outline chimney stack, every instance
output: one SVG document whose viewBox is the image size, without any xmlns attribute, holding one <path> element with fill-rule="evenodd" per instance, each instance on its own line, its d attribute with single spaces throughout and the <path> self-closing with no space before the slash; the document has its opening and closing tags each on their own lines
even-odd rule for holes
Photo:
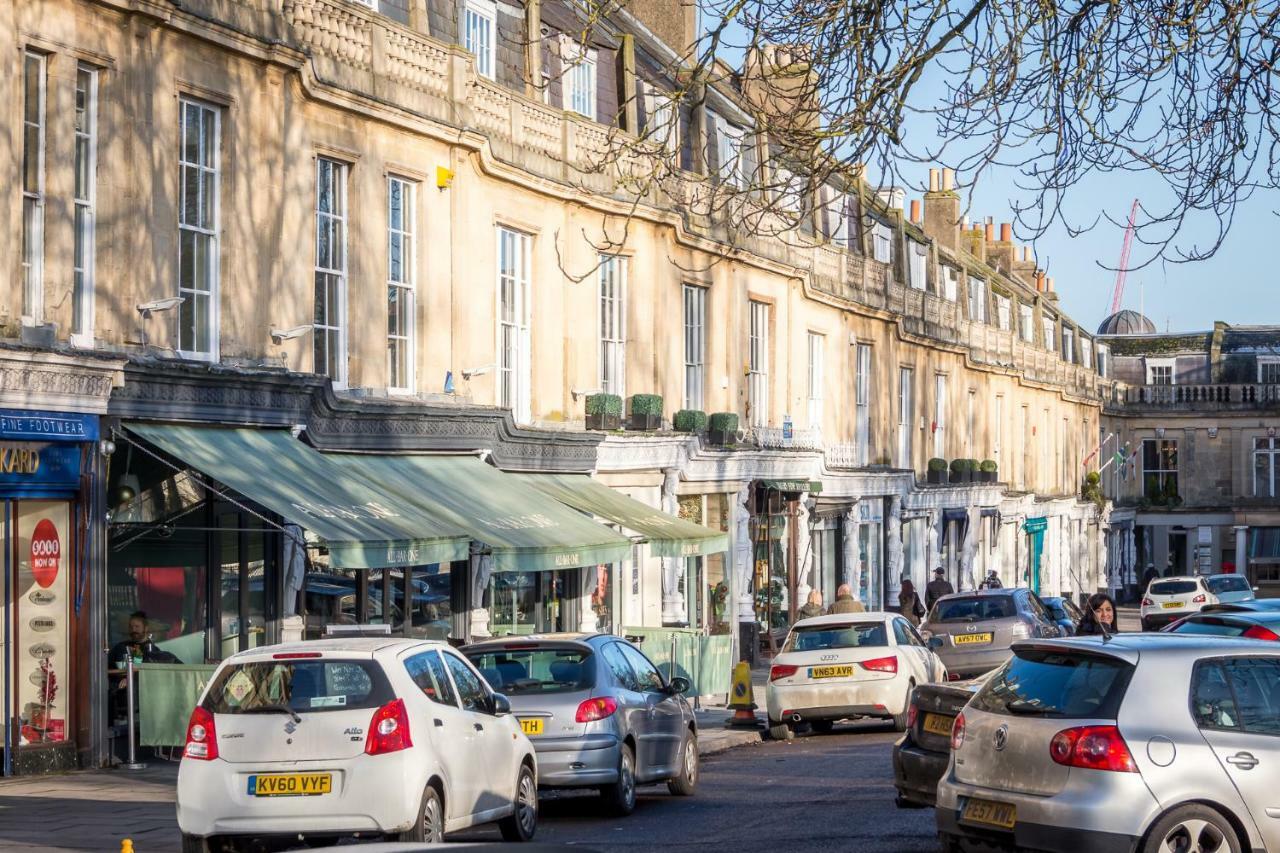
<svg viewBox="0 0 1280 853">
<path fill-rule="evenodd" d="M 1024 283 L 1030 286 L 1034 286 L 1034 279 L 1035 263 L 1031 256 L 1030 247 L 1023 245 L 1021 253 L 1021 259 L 1015 258 L 1012 265 L 1012 272 L 1016 276 Z"/>
<path fill-rule="evenodd" d="M 975 224 L 971 230 L 965 232 L 966 241 L 964 248 L 972 255 L 981 262 L 985 263 L 987 255 L 987 249 L 988 245 L 984 226 L 980 224 Z"/>
<path fill-rule="evenodd" d="M 921 201 L 913 198 L 910 203 L 910 221 L 915 224 L 919 225 L 921 222 Z"/>
<path fill-rule="evenodd" d="M 923 229 L 926 235 L 940 246 L 953 252 L 958 251 L 962 243 L 961 236 L 960 199 L 958 194 L 951 189 L 952 172 L 948 168 L 941 171 L 942 189 L 937 189 L 935 185 L 938 170 L 934 169 L 930 171 L 930 191 L 925 194 L 923 201 Z M 913 201 L 913 211 L 912 220 L 917 222 L 921 221 L 915 216 Z"/>
<path fill-rule="evenodd" d="M 1000 270 L 1007 275 L 1012 274 L 1016 257 L 1016 248 L 1012 241 L 1012 229 L 1010 223 L 1001 223 L 999 231 L 1000 239 L 989 244 L 987 248 L 988 264 Z M 989 225 L 988 229 L 993 229 L 994 225 Z"/>
</svg>

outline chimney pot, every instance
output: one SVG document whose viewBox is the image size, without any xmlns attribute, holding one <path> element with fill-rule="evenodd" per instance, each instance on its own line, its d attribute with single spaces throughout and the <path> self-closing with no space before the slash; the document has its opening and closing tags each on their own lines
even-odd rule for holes
<svg viewBox="0 0 1280 853">
<path fill-rule="evenodd" d="M 1022 260 L 1025 262 L 1031 262 L 1030 251 L 1030 247 L 1025 245 L 1022 248 Z"/>
<path fill-rule="evenodd" d="M 1045 276 L 1044 272 L 1040 270 L 1036 270 L 1035 275 L 1035 284 L 1037 292 L 1044 292 L 1045 288 Z"/>
<path fill-rule="evenodd" d="M 970 230 L 970 218 L 966 215 L 962 217 L 962 230 Z"/>
<path fill-rule="evenodd" d="M 1050 293 L 1054 293 L 1054 279 L 1051 277 L 1046 277 L 1046 291 Z"/>
<path fill-rule="evenodd" d="M 934 168 L 929 170 L 929 188 L 930 192 L 938 192 L 940 185 L 940 174 L 938 169 Z"/>
<path fill-rule="evenodd" d="M 942 191 L 951 191 L 954 186 L 954 171 L 949 168 L 944 168 L 942 171 Z"/>
<path fill-rule="evenodd" d="M 1003 242 L 1012 242 L 1012 232 L 1010 223 L 1002 223 L 1000 227 L 1000 240 Z"/>
<path fill-rule="evenodd" d="M 995 226 L 989 217 L 985 227 L 987 241 L 994 242 L 995 238 Z"/>
<path fill-rule="evenodd" d="M 918 225 L 921 221 L 921 206 L 919 200 L 913 199 L 910 203 L 910 221 Z"/>
</svg>

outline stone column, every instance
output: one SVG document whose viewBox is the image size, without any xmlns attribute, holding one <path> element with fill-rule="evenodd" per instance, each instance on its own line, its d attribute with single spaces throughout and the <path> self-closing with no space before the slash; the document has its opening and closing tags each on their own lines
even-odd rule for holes
<svg viewBox="0 0 1280 853">
<path fill-rule="evenodd" d="M 817 584 L 820 579 L 813 576 L 816 562 L 812 553 L 812 540 L 810 526 L 811 512 L 809 506 L 809 492 L 801 492 L 798 502 L 798 509 L 793 521 L 797 525 L 796 552 L 797 575 L 796 604 L 797 610 L 806 604 L 809 593 Z"/>
<path fill-rule="evenodd" d="M 942 512 L 934 510 L 930 512 L 927 517 L 928 526 L 925 559 L 924 578 L 926 582 L 932 578 L 932 570 L 942 564 L 942 538 L 944 522 Z"/>
<path fill-rule="evenodd" d="M 1236 537 L 1235 548 L 1236 562 L 1236 572 L 1247 576 L 1248 563 L 1247 538 L 1248 529 L 1248 525 L 1233 525 Z"/>
<path fill-rule="evenodd" d="M 750 485 L 743 485 L 733 499 L 732 516 L 734 551 L 732 555 L 732 563 L 738 607 L 738 622 L 753 622 L 755 617 L 751 583 L 753 567 L 753 544 L 750 539 L 749 518 Z"/>
<path fill-rule="evenodd" d="M 679 588 L 686 567 L 683 559 L 676 557 L 662 557 L 662 621 L 664 625 L 683 624 L 687 622 L 687 603 Z M 661 495 L 661 509 L 671 515 L 678 515 L 678 508 L 676 490 L 679 480 L 677 468 L 665 469 Z"/>
<path fill-rule="evenodd" d="M 841 583 L 848 584 L 853 591 L 855 598 L 859 596 L 858 584 L 855 580 L 857 571 L 860 564 L 858 546 L 858 519 L 857 502 L 855 501 L 844 513 L 842 519 L 842 566 Z"/>
<path fill-rule="evenodd" d="M 886 559 L 889 581 L 894 590 L 900 589 L 903 564 L 903 550 L 901 537 L 902 527 L 902 496 L 895 495 L 890 498 L 890 504 L 888 516 L 886 520 Z M 886 587 L 883 591 L 883 597 L 886 602 L 890 600 L 890 589 Z"/>
</svg>

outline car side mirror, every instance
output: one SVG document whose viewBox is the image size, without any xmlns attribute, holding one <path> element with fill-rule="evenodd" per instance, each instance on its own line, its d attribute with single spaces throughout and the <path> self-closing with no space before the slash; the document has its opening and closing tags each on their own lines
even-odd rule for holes
<svg viewBox="0 0 1280 853">
<path fill-rule="evenodd" d="M 510 702 L 506 695 L 499 693 L 492 693 L 490 702 L 493 715 L 498 716 L 503 716 L 511 714 L 512 710 Z"/>
<path fill-rule="evenodd" d="M 681 695 L 686 693 L 690 690 L 692 685 L 686 677 L 676 676 L 670 679 L 668 686 L 669 691 L 673 694 L 677 694 Z"/>
</svg>

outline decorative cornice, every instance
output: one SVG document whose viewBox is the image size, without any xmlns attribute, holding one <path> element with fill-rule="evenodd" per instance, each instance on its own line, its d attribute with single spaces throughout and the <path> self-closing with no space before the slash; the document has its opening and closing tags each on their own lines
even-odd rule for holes
<svg viewBox="0 0 1280 853">
<path fill-rule="evenodd" d="M 53 352 L 0 348 L 0 407 L 97 414 L 105 414 L 113 388 L 122 382 L 123 359 L 89 357 Z"/>
</svg>

